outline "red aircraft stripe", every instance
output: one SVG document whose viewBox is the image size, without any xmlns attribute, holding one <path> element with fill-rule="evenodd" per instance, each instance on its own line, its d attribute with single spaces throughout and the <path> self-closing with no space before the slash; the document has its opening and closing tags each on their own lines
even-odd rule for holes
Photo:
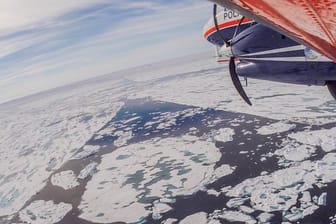
<svg viewBox="0 0 336 224">
<path fill-rule="evenodd" d="M 238 20 L 234 20 L 222 23 L 218 25 L 218 28 L 221 29 L 233 26 L 238 25 L 240 21 L 240 19 L 236 19 Z M 211 34 L 217 31 L 216 27 L 214 26 L 210 28 L 204 33 L 204 37 L 207 38 Z M 242 24 L 247 23 L 252 21 L 251 19 L 247 18 L 245 18 L 242 22 Z"/>
</svg>

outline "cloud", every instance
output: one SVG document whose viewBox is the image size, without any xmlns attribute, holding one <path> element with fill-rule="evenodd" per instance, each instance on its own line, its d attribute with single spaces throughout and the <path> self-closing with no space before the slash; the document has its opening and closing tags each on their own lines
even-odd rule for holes
<svg viewBox="0 0 336 224">
<path fill-rule="evenodd" d="M 0 16 L 2 9 L 5 17 L 11 9 L 16 8 L 20 15 L 13 18 L 14 23 L 5 25 L 0 22 L 0 66 L 4 69 L 0 70 L 0 102 L 58 86 L 129 67 L 203 51 L 209 49 L 202 37 L 202 28 L 207 19 L 211 14 L 211 5 L 207 2 L 199 0 L 173 1 L 151 0 L 146 1 L 112 0 L 108 1 L 98 0 L 91 0 L 73 1 L 20 0 L 10 1 L 6 0 L 0 3 Z M 23 20 L 24 15 L 29 16 L 27 20 Z"/>
<path fill-rule="evenodd" d="M 53 0 L 0 0 L 0 30 L 5 30 L 9 29 L 12 30 L 16 29 L 20 27 L 32 27 L 41 22 L 52 19 L 62 14 L 78 9 L 90 6 L 96 4 L 101 3 L 106 1 L 104 0 L 60 0 L 55 1 Z"/>
</svg>

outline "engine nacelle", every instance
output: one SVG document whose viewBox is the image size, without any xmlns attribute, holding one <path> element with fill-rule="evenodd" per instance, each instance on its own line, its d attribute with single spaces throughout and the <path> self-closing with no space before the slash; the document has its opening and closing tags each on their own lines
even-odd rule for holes
<svg viewBox="0 0 336 224">
<path fill-rule="evenodd" d="M 247 28 L 255 24 L 253 20 L 245 18 L 236 12 L 225 8 L 216 14 L 216 18 L 218 26 L 215 26 L 214 18 L 209 19 L 209 20 L 204 27 L 203 35 L 208 41 L 216 46 L 215 51 L 216 49 L 217 62 L 222 62 L 227 60 L 231 55 L 230 53 L 231 49 L 227 48 L 224 43 L 224 40 L 228 42 L 232 39 L 235 34 L 238 34 Z"/>
<path fill-rule="evenodd" d="M 336 96 L 336 64 L 324 56 L 314 51 L 271 29 L 260 24 L 258 24 L 250 28 L 247 28 L 232 40 L 232 54 L 240 59 L 240 63 L 237 64 L 236 70 L 239 76 L 287 83 L 311 85 L 327 85 L 334 97 Z"/>
</svg>

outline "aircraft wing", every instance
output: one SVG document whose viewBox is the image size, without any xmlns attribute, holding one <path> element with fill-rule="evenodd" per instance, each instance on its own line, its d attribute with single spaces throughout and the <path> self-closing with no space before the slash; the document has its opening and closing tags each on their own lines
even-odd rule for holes
<svg viewBox="0 0 336 224">
<path fill-rule="evenodd" d="M 241 14 L 265 25 L 293 39 L 302 44 L 310 47 L 336 62 L 336 0 L 209 0 L 211 1 L 228 8 L 235 9 Z"/>
</svg>

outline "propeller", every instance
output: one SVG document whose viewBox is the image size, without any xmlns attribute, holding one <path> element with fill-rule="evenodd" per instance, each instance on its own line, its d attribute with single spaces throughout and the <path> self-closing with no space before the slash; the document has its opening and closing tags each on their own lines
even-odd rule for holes
<svg viewBox="0 0 336 224">
<path fill-rule="evenodd" d="M 217 4 L 214 4 L 213 9 L 213 18 L 216 30 L 220 37 L 223 41 L 226 46 L 230 46 L 230 44 L 227 39 L 226 41 L 225 39 L 221 33 L 219 29 L 217 17 Z"/>
<path fill-rule="evenodd" d="M 237 58 L 233 55 L 230 56 L 229 66 L 229 70 L 231 79 L 237 91 L 244 101 L 251 106 L 252 104 L 244 89 L 236 72 L 235 58 Z M 235 38 L 238 32 L 239 27 L 245 18 L 244 16 L 241 18 L 237 26 L 233 35 L 233 37 L 230 42 L 223 37 L 219 29 L 218 23 L 216 15 L 217 15 L 217 4 L 214 4 L 213 11 L 213 17 L 215 26 L 218 33 L 220 37 L 223 41 L 226 47 L 226 48 L 230 48 L 230 51 L 232 55 L 232 50 L 231 48 L 233 44 L 232 40 Z"/>
<path fill-rule="evenodd" d="M 245 102 L 251 106 L 252 106 L 252 104 L 242 86 L 238 76 L 236 72 L 235 57 L 231 57 L 229 63 L 229 68 L 231 79 L 235 87 L 239 94 L 244 100 Z"/>
</svg>

